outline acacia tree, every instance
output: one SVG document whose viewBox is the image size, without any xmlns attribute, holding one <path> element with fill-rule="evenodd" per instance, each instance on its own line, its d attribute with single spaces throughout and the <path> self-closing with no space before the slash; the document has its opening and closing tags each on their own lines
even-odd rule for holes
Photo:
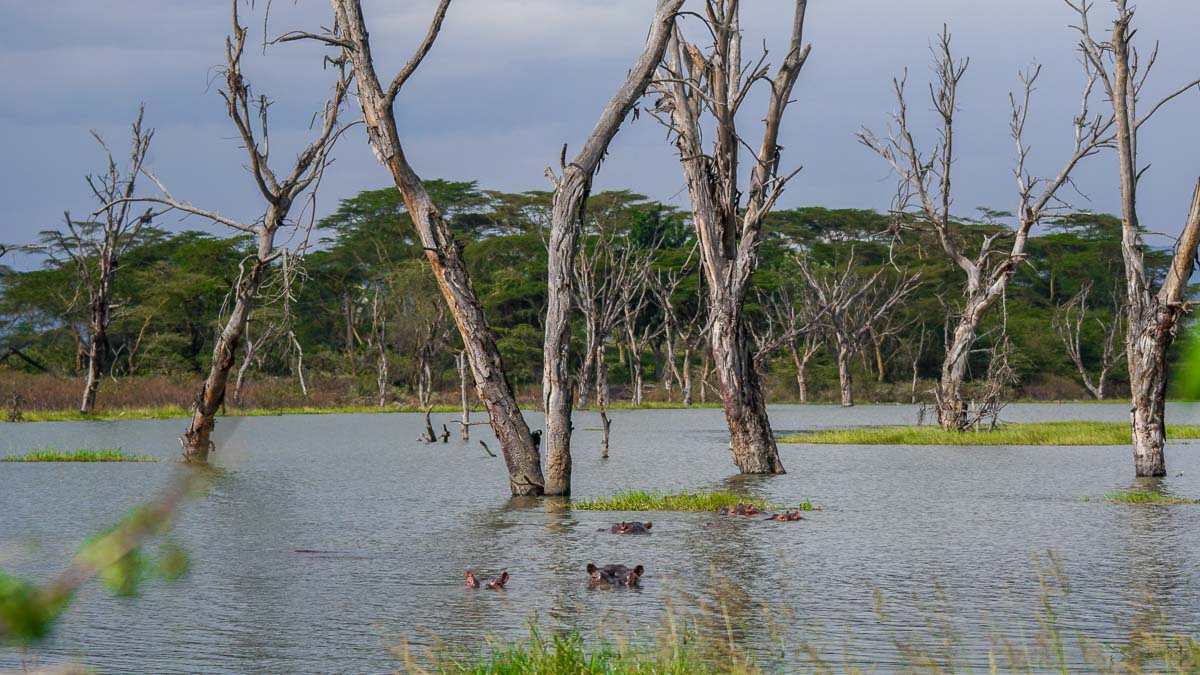
<svg viewBox="0 0 1200 675">
<path fill-rule="evenodd" d="M 96 131 L 90 132 L 105 153 L 107 164 L 104 174 L 86 176 L 86 182 L 101 207 L 86 223 L 73 221 L 69 212 L 64 213 L 65 230 L 43 232 L 43 249 L 55 264 L 73 266 L 78 277 L 74 304 L 81 300 L 87 303 L 86 318 L 81 336 L 86 344 L 87 366 L 79 411 L 83 414 L 92 414 L 103 365 L 109 349 L 108 330 L 115 308 L 114 283 L 124 257 L 142 229 L 157 215 L 152 209 L 136 212 L 131 201 L 154 133 L 152 129 L 143 129 L 144 107 L 140 107 L 132 128 L 132 140 L 128 167 L 123 171 L 119 168 L 107 143 Z"/>
<path fill-rule="evenodd" d="M 763 222 L 793 175 L 779 175 L 781 148 L 778 143 L 781 123 L 798 76 L 811 48 L 802 41 L 807 0 L 796 0 L 789 47 L 777 72 L 771 77 L 765 54 L 754 65 L 743 68 L 739 0 L 706 0 L 702 22 L 712 42 L 706 56 L 676 28 L 654 88 L 661 97 L 653 114 L 667 126 L 677 148 L 690 199 L 692 216 L 708 291 L 710 347 L 721 386 L 723 406 L 731 437 L 730 447 L 739 470 L 745 474 L 784 473 L 768 417 L 762 385 L 753 365 L 743 315 L 750 279 L 758 264 Z M 764 81 L 770 89 L 761 140 L 754 154 L 747 190 L 739 188 L 740 155 L 750 144 L 738 129 L 738 114 L 755 84 Z M 711 154 L 705 151 L 704 128 L 715 128 Z"/>
<path fill-rule="evenodd" d="M 546 415 L 547 467 L 545 495 L 570 495 L 571 461 L 570 446 L 573 397 L 570 370 L 571 304 L 573 273 L 582 229 L 584 205 L 590 192 L 594 176 L 621 124 L 643 95 L 662 57 L 683 0 L 658 0 L 649 35 L 641 56 L 605 109 L 583 148 L 570 163 L 566 163 L 566 145 L 560 161 L 561 173 L 557 178 L 550 168 L 546 172 L 555 186 L 548 246 L 548 277 L 543 368 L 543 404 Z"/>
<path fill-rule="evenodd" d="M 1136 476 L 1165 476 L 1165 396 L 1167 380 L 1167 353 L 1176 336 L 1181 317 L 1191 308 L 1185 297 L 1200 239 L 1200 180 L 1195 189 L 1187 218 L 1177 243 L 1165 281 L 1155 294 L 1145 268 L 1145 249 L 1137 209 L 1137 193 L 1140 179 L 1149 166 L 1139 167 L 1138 132 L 1167 102 L 1200 85 L 1197 79 L 1167 95 L 1142 115 L 1138 109 L 1142 91 L 1157 59 L 1157 46 L 1146 61 L 1141 60 L 1133 43 L 1133 10 L 1126 0 L 1115 0 L 1117 14 L 1108 41 L 1096 42 L 1089 23 L 1090 2 L 1065 0 L 1079 16 L 1080 47 L 1089 81 L 1099 78 L 1111 104 L 1115 122 L 1122 209 L 1121 247 L 1125 270 L 1128 322 L 1125 341 L 1132 397 L 1131 426 Z"/>
<path fill-rule="evenodd" d="M 393 79 L 385 86 L 376 73 L 367 27 L 360 0 L 330 0 L 335 14 L 332 30 L 325 34 L 291 32 L 280 40 L 314 39 L 337 48 L 353 69 L 369 142 L 378 160 L 389 170 L 400 192 L 445 301 L 454 318 L 470 362 L 478 395 L 486 407 L 508 469 L 512 495 L 542 495 L 545 489 L 538 447 L 519 408 L 494 336 L 466 266 L 459 242 L 420 178 L 405 156 L 396 119 L 395 103 L 404 85 L 416 71 L 436 41 L 451 0 L 441 0 L 421 45 Z"/>
<path fill-rule="evenodd" d="M 945 254 L 962 272 L 965 283 L 964 294 L 954 329 L 948 337 L 939 385 L 935 391 L 939 424 L 947 430 L 964 430 L 969 422 L 962 389 L 972 349 L 978 337 L 978 328 L 986 312 L 1002 297 L 1019 264 L 1026 258 L 1026 245 L 1032 227 L 1063 204 L 1056 197 L 1078 163 L 1112 142 L 1112 117 L 1090 115 L 1089 104 L 1096 77 L 1090 76 L 1083 92 L 1081 110 L 1073 121 L 1074 147 L 1055 178 L 1036 177 L 1025 167 L 1029 150 L 1022 137 L 1040 65 L 1022 74 L 1023 96 L 1010 94 L 1010 132 L 1016 146 L 1017 228 L 1002 228 L 984 236 L 973 259 L 967 251 L 971 243 L 956 232 L 951 215 L 955 130 L 958 85 L 968 69 L 969 60 L 956 61 L 952 53 L 950 32 L 945 27 L 935 48 L 933 68 L 937 81 L 929 88 L 933 105 L 940 120 L 939 141 L 927 155 L 919 149 L 909 125 L 905 92 L 907 74 L 893 81 L 898 107 L 884 140 L 866 128 L 858 134 L 859 141 L 885 159 L 900 179 L 898 211 L 908 213 L 911 201 L 917 202 L 908 215 L 933 229 Z M 1001 241 L 1010 242 L 1005 246 L 996 245 Z"/>
<path fill-rule="evenodd" d="M 807 257 L 798 258 L 800 274 L 815 304 L 821 326 L 820 332 L 827 337 L 838 367 L 841 404 L 848 407 L 853 405 L 849 361 L 861 347 L 873 328 L 883 322 L 917 289 L 919 274 L 908 275 L 902 272 L 892 280 L 885 276 L 885 268 L 881 268 L 869 277 L 858 273 L 854 260 L 854 252 L 852 248 L 849 258 L 841 271 L 833 268 L 815 272 Z"/>
<path fill-rule="evenodd" d="M 213 446 L 211 439 L 216 414 L 224 404 L 227 386 L 250 315 L 269 275 L 276 271 L 280 276 L 280 298 L 286 308 L 294 299 L 291 280 L 295 273 L 292 249 L 276 246 L 277 232 L 290 224 L 300 229 L 300 221 L 291 217 L 292 210 L 307 194 L 311 197 L 328 163 L 331 150 L 344 127 L 339 125 L 338 116 L 349 85 L 349 78 L 342 63 L 332 64 L 337 76 L 332 95 L 320 112 L 316 136 L 299 154 L 286 173 L 275 171 L 271 166 L 268 120 L 268 101 L 265 96 L 255 96 L 241 66 L 248 30 L 240 24 L 237 0 L 232 1 L 232 34 L 226 41 L 225 89 L 220 92 L 229 118 L 247 155 L 250 174 L 266 205 L 264 213 L 253 223 L 245 223 L 193 205 L 174 196 L 160 179 L 147 170 L 142 170 L 160 189 L 162 197 L 141 197 L 137 199 L 162 204 L 186 214 L 197 215 L 253 236 L 256 244 L 254 254 L 241 262 L 236 282 L 230 292 L 233 307 L 225 319 L 214 347 L 212 364 L 193 406 L 191 423 L 181 439 L 185 459 L 190 462 L 206 462 Z M 297 368 L 303 388 L 302 354 L 289 325 L 284 332 L 297 352 Z"/>
</svg>

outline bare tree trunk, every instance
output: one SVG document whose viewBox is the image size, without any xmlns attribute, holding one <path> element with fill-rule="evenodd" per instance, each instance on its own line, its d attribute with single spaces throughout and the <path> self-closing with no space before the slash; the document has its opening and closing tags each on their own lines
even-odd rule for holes
<svg viewBox="0 0 1200 675">
<path fill-rule="evenodd" d="M 452 231 L 404 154 L 398 133 L 394 108 L 395 101 L 404 83 L 418 67 L 436 39 L 450 1 L 442 0 L 422 45 L 386 90 L 376 75 L 365 21 L 359 0 L 332 0 L 339 35 L 325 40 L 340 47 L 353 67 L 369 140 L 378 160 L 390 171 L 401 194 L 439 286 L 458 328 L 471 364 L 478 396 L 485 406 L 508 469 L 511 492 L 515 496 L 544 494 L 545 485 L 538 448 L 518 405 L 493 334 Z"/>
<path fill-rule="evenodd" d="M 602 422 L 601 459 L 607 459 L 609 455 L 609 443 L 611 422 L 607 414 L 607 409 L 609 402 L 608 368 L 605 362 L 603 345 L 601 343 L 596 361 L 596 400 Z"/>
<path fill-rule="evenodd" d="M 205 463 L 213 446 L 211 436 L 215 423 L 215 417 L 224 402 L 229 374 L 234 364 L 237 351 L 259 287 L 265 274 L 265 265 L 257 259 L 249 272 L 239 285 L 235 305 L 215 345 L 210 371 L 193 406 L 191 423 L 181 440 L 183 445 L 185 462 Z M 268 254 L 274 245 L 268 244 Z"/>
<path fill-rule="evenodd" d="M 969 356 L 977 336 L 977 321 L 970 320 L 965 313 L 954 330 L 943 361 L 942 374 L 937 393 L 937 412 L 939 424 L 944 430 L 961 430 L 966 427 L 967 415 L 967 407 L 962 394 L 962 389 L 969 363 Z"/>
<path fill-rule="evenodd" d="M 693 350 L 692 346 L 690 342 L 685 342 L 683 359 L 682 374 L 682 401 L 685 406 L 689 406 L 693 405 L 693 387 L 691 362 Z"/>
<path fill-rule="evenodd" d="M 469 441 L 470 415 L 468 373 L 468 368 L 467 357 L 464 351 L 459 350 L 455 356 L 456 367 L 458 372 L 460 385 L 461 411 L 461 436 L 463 441 Z"/>
<path fill-rule="evenodd" d="M 101 375 L 102 363 L 106 352 L 107 338 L 104 326 L 106 322 L 98 318 L 92 318 L 89 331 L 91 335 L 87 352 L 87 367 L 80 409 L 81 414 L 88 415 L 94 413 L 96 396 Z"/>
<path fill-rule="evenodd" d="M 749 353 L 747 339 L 741 319 L 741 304 L 731 305 L 713 297 L 712 308 L 718 311 L 713 317 L 710 337 L 715 367 L 721 386 L 723 408 L 731 435 L 730 448 L 740 472 L 745 474 L 784 473 L 766 410 L 766 405 L 760 381 Z"/>
<path fill-rule="evenodd" d="M 845 407 L 850 407 L 854 405 L 851 388 L 851 377 L 849 363 L 852 353 L 849 347 L 844 345 L 839 345 L 836 350 L 839 379 L 841 401 L 841 405 Z"/>
<path fill-rule="evenodd" d="M 682 0 L 659 0 L 644 51 L 620 88 L 608 104 L 582 150 L 571 163 L 562 165 L 562 174 L 555 182 L 551 226 L 548 245 L 548 278 L 543 380 L 543 404 L 546 416 L 547 464 L 545 495 L 569 495 L 571 490 L 571 417 L 573 401 L 569 368 L 570 322 L 572 288 L 585 202 L 590 192 L 594 175 L 620 125 L 644 93 L 663 55 Z"/>
</svg>

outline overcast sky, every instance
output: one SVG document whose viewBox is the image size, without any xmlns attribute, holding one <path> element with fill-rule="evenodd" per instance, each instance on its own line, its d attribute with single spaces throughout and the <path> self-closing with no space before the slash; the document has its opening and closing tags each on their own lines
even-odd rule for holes
<svg viewBox="0 0 1200 675">
<path fill-rule="evenodd" d="M 147 123 L 157 129 L 149 164 L 179 198 L 247 220 L 262 210 L 213 81 L 229 28 L 227 0 L 56 0 L 45 2 L 0 1 L 0 140 L 4 151 L 0 242 L 29 241 L 41 230 L 60 226 L 63 210 L 83 215 L 92 207 L 83 175 L 100 169 L 102 157 L 87 131 L 93 128 L 122 150 L 139 102 L 146 102 Z M 1060 0 L 812 0 L 805 37 L 814 45 L 783 129 L 784 165 L 804 167 L 781 202 L 783 208 L 800 205 L 887 209 L 896 184 L 882 162 L 853 137 L 863 125 L 882 130 L 894 105 L 889 81 L 907 66 L 919 140 L 935 140 L 926 97 L 930 40 L 947 22 L 959 55 L 972 57 L 962 88 L 955 207 L 963 215 L 980 206 L 1014 209 L 1013 144 L 1007 134 L 1008 92 L 1019 86 L 1017 71 L 1037 61 L 1044 66 L 1028 127 L 1033 172 L 1056 173 L 1071 143 L 1070 126 L 1082 85 L 1071 12 Z M 404 91 L 398 105 L 402 139 L 414 167 L 425 177 L 478 181 L 485 187 L 511 191 L 548 188 L 543 172 L 565 142 L 577 148 L 642 47 L 653 0 L 455 0 L 435 48 Z M 331 86 L 318 46 L 292 43 L 262 49 L 264 0 L 242 11 L 256 47 L 244 66 L 255 91 L 270 96 L 274 163 L 287 163 L 309 134 L 308 122 Z M 1152 230 L 1179 232 L 1200 166 L 1200 94 L 1188 92 L 1143 131 L 1141 154 L 1153 166 L 1144 179 L 1140 200 L 1143 223 Z M 598 178 L 599 189 L 628 188 L 681 206 L 686 203 L 680 169 L 661 127 L 646 116 L 620 133 Z M 1200 10 L 1197 0 L 1142 0 L 1136 17 L 1143 49 L 1161 40 L 1160 58 L 1146 98 L 1156 98 L 1200 74 L 1194 43 Z M 389 79 L 420 40 L 435 4 L 433 0 L 365 0 L 380 76 Z M 318 214 L 329 213 L 343 197 L 391 184 L 359 131 L 343 137 L 319 195 Z M 787 38 L 791 9 L 787 0 L 743 0 L 746 46 L 768 45 L 777 64 Z M 1090 159 L 1078 174 L 1077 208 L 1116 210 L 1114 154 Z M 273 36 L 291 29 L 315 31 L 330 23 L 330 5 L 320 0 L 274 0 L 267 32 Z M 1108 27 L 1112 6 L 1096 2 L 1094 26 Z M 162 225 L 220 231 L 194 218 L 181 224 L 173 217 Z M 747 110 L 743 125 L 757 123 L 759 113 Z"/>
</svg>

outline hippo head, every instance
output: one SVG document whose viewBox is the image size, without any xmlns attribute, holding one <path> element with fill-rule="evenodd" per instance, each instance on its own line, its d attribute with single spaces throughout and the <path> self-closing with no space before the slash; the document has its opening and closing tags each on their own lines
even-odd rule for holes
<svg viewBox="0 0 1200 675">
<path fill-rule="evenodd" d="M 627 586 L 637 586 L 641 575 L 643 574 L 644 570 L 643 565 L 637 565 L 635 568 L 627 573 L 622 581 Z"/>
<path fill-rule="evenodd" d="M 472 573 L 468 568 L 465 574 L 466 584 L 468 588 L 480 588 L 480 583 L 476 577 Z"/>
<path fill-rule="evenodd" d="M 599 584 L 605 582 L 603 575 L 598 567 L 592 563 L 589 563 L 586 568 L 591 578 L 591 582 L 594 584 Z"/>
<path fill-rule="evenodd" d="M 488 588 L 497 589 L 503 589 L 509 578 L 509 574 L 505 571 L 497 577 L 491 580 L 488 584 Z"/>
</svg>

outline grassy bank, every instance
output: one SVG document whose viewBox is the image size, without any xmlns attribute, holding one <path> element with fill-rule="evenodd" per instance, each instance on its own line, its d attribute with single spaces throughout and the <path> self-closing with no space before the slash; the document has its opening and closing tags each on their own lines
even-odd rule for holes
<svg viewBox="0 0 1200 675">
<path fill-rule="evenodd" d="M 111 449 L 79 449 L 72 451 L 62 451 L 51 448 L 33 451 L 19 455 L 8 455 L 0 459 L 5 462 L 155 462 L 160 460 L 150 457 L 126 454 L 121 448 Z"/>
<path fill-rule="evenodd" d="M 1069 445 L 1130 445 L 1129 423 L 1122 422 L 1046 422 L 1042 423 L 1015 423 L 1002 425 L 994 431 L 948 432 L 934 426 L 901 426 L 819 431 L 788 436 L 778 439 L 784 443 L 859 445 Z M 1200 425 L 1170 425 L 1167 430 L 1168 437 L 1177 439 L 1200 438 Z"/>
<path fill-rule="evenodd" d="M 668 494 L 638 490 L 622 490 L 610 497 L 577 499 L 571 501 L 571 508 L 579 510 L 606 511 L 656 511 L 705 512 L 731 507 L 739 503 L 752 504 L 761 510 L 765 510 L 769 508 L 765 500 L 724 491 L 689 493 L 685 490 L 678 494 Z M 804 503 L 792 508 L 808 511 L 815 509 L 810 501 L 806 499 Z"/>
</svg>

